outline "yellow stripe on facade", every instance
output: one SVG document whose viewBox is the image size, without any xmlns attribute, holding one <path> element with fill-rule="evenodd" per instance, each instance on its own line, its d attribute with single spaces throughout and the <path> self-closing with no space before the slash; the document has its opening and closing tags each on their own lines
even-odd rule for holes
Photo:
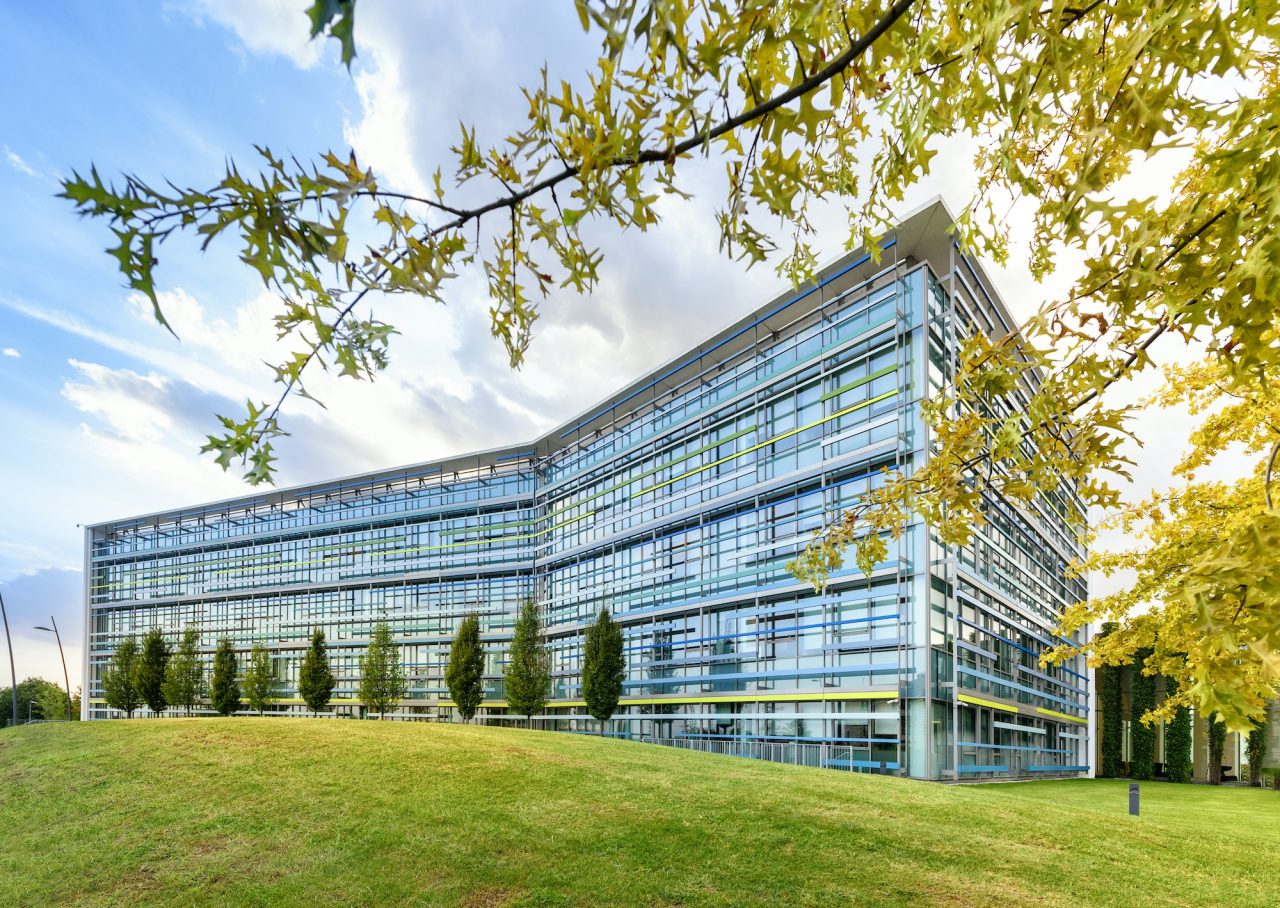
<svg viewBox="0 0 1280 908">
<path fill-rule="evenodd" d="M 1087 725 L 1088 721 L 1085 719 L 1049 709 L 1041 707 L 1036 707 L 1036 712 L 1043 715 L 1064 720 L 1083 725 Z"/>
<path fill-rule="evenodd" d="M 1015 714 L 1019 712 L 1017 708 L 997 701 L 988 700 L 976 697 L 966 694 L 957 694 L 957 700 L 974 705 L 983 706 Z"/>
<path fill-rule="evenodd" d="M 803 692 L 760 694 L 706 695 L 690 697 L 650 697 L 624 698 L 619 701 L 619 706 L 684 705 L 712 703 L 791 702 L 885 700 L 896 700 L 901 695 L 896 691 L 842 691 L 825 693 L 819 692 Z M 403 700 L 402 705 L 413 707 L 454 707 L 455 703 L 450 700 Z M 576 708 L 586 706 L 585 700 L 556 700 L 545 703 L 545 709 Z M 507 700 L 485 700 L 479 705 L 483 708 L 509 708 Z M 358 705 L 361 701 L 355 699 L 334 697 L 329 703 L 334 706 Z M 269 702 L 275 704 L 299 704 L 305 702 L 300 698 L 273 698 Z M 90 704 L 104 704 L 105 700 L 91 697 Z"/>
<path fill-rule="evenodd" d="M 618 706 L 687 705 L 709 703 L 795 702 L 870 700 L 893 700 L 900 696 L 897 691 L 856 691 L 823 693 L 815 692 L 801 692 L 777 694 L 711 695 L 688 697 L 673 697 L 621 698 Z M 585 700 L 555 700 L 545 704 L 546 709 L 585 707 Z M 441 700 L 437 701 L 423 701 L 412 705 L 454 707 L 453 701 Z M 504 700 L 487 700 L 480 703 L 481 707 L 505 708 L 509 704 Z"/>
</svg>

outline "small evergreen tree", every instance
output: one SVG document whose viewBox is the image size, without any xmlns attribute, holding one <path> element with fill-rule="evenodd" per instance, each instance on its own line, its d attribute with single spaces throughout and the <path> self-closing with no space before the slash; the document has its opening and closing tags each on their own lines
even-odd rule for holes
<svg viewBox="0 0 1280 908">
<path fill-rule="evenodd" d="M 505 688 L 509 708 L 513 714 L 526 716 L 530 726 L 532 715 L 542 711 L 545 706 L 550 682 L 550 658 L 543 637 L 537 605 L 530 599 L 524 603 L 515 627 L 505 669 Z"/>
<path fill-rule="evenodd" d="M 623 654 L 623 639 L 620 626 L 612 621 L 608 608 L 603 608 L 594 623 L 587 629 L 585 637 L 582 676 L 582 689 L 588 712 L 600 722 L 602 734 L 605 723 L 616 711 L 621 696 L 625 674 L 625 662 Z"/>
<path fill-rule="evenodd" d="M 163 690 L 165 675 L 170 656 L 170 648 L 160 628 L 155 626 L 144 637 L 140 655 L 135 667 L 135 685 L 141 698 L 153 714 L 159 714 L 169 705 Z"/>
<path fill-rule="evenodd" d="M 1222 762 L 1225 743 L 1226 729 L 1225 724 L 1215 713 L 1209 716 L 1209 725 L 1207 730 L 1208 746 L 1208 773 L 1207 781 L 1212 785 L 1220 785 L 1222 776 Z"/>
<path fill-rule="evenodd" d="M 1262 765 L 1267 753 L 1268 720 L 1264 719 L 1251 730 L 1247 738 L 1246 753 L 1249 764 L 1249 777 L 1250 785 L 1256 787 L 1261 785 L 1262 777 Z"/>
<path fill-rule="evenodd" d="M 248 666 L 243 677 L 243 690 L 246 703 L 261 716 L 266 708 L 275 696 L 276 686 L 270 654 L 260 642 L 251 652 Z"/>
<path fill-rule="evenodd" d="M 137 641 L 131 637 L 119 643 L 103 678 L 104 697 L 108 706 L 125 712 L 128 718 L 132 718 L 132 713 L 141 705 L 142 700 L 135 682 L 139 654 Z"/>
<path fill-rule="evenodd" d="M 1102 715 L 1101 743 L 1102 761 L 1100 776 L 1108 778 L 1120 777 L 1123 773 L 1122 758 L 1122 746 L 1123 728 L 1121 710 L 1121 667 L 1111 665 L 1105 665 L 1100 668 L 1099 698 Z"/>
<path fill-rule="evenodd" d="M 393 642 L 389 625 L 381 620 L 376 626 L 366 654 L 359 658 L 360 680 L 358 696 L 369 710 L 379 714 L 379 719 L 384 718 L 385 712 L 397 705 L 407 695 L 407 680 L 400 662 L 399 647 Z"/>
<path fill-rule="evenodd" d="M 468 721 L 474 716 L 484 697 L 483 678 L 485 663 L 485 653 L 480 636 L 480 627 L 478 616 L 470 615 L 461 622 L 450 650 L 450 656 L 445 678 L 450 695 L 464 722 Z"/>
<path fill-rule="evenodd" d="M 181 641 L 168 662 L 163 687 L 165 697 L 170 705 L 184 709 L 187 716 L 192 715 L 192 710 L 204 693 L 204 667 L 199 651 L 199 635 L 195 628 L 189 626 L 184 630 Z"/>
<path fill-rule="evenodd" d="M 329 664 L 328 653 L 323 630 L 316 629 L 313 633 L 310 645 L 304 655 L 299 672 L 299 694 L 313 714 L 327 709 L 335 686 L 335 678 Z"/>
<path fill-rule="evenodd" d="M 1121 713 L 1122 691 L 1121 667 L 1103 664 L 1099 670 L 1099 709 L 1102 714 L 1100 731 L 1101 762 L 1099 777 L 1115 778 L 1123 775 L 1122 754 L 1123 721 Z M 1105 622 L 1098 637 L 1103 637 L 1113 632 L 1115 628 L 1114 622 Z"/>
<path fill-rule="evenodd" d="M 224 637 L 219 643 L 214 656 L 210 692 L 211 705 L 220 715 L 229 716 L 239 710 L 241 694 L 237 678 L 237 659 L 231 641 Z"/>
<path fill-rule="evenodd" d="M 1192 745 L 1192 725 L 1190 708 L 1182 706 L 1177 708 L 1173 717 L 1166 728 L 1165 737 L 1165 756 L 1166 772 L 1171 783 L 1191 783 L 1193 774 Z M 1166 677 L 1166 699 L 1175 696 L 1177 692 L 1177 683 L 1174 678 Z"/>
<path fill-rule="evenodd" d="M 1151 780 L 1154 776 L 1156 728 L 1143 722 L 1142 717 L 1155 706 L 1155 677 L 1143 673 L 1143 668 L 1152 651 L 1148 649 L 1142 649 L 1135 654 L 1131 698 L 1131 760 L 1130 775 L 1135 780 Z"/>
</svg>

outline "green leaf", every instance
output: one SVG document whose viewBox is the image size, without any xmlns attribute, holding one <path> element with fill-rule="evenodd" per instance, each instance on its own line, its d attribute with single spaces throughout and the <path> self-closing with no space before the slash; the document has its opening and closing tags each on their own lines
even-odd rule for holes
<svg viewBox="0 0 1280 908">
<path fill-rule="evenodd" d="M 328 36 L 341 42 L 341 61 L 349 68 L 356 54 L 354 42 L 354 12 L 356 0 L 316 0 L 306 11 L 310 21 L 310 37 L 314 39 L 327 29 Z"/>
</svg>

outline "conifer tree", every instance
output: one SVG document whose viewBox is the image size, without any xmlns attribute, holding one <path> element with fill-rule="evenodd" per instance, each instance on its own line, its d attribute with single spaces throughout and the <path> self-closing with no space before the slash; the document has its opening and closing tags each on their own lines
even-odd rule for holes
<svg viewBox="0 0 1280 908">
<path fill-rule="evenodd" d="M 483 678 L 485 663 L 485 653 L 480 636 L 479 617 L 473 614 L 463 619 L 450 650 L 450 658 L 445 677 L 450 695 L 464 722 L 470 720 L 475 714 L 484 697 Z"/>
<path fill-rule="evenodd" d="M 600 722 L 603 734 L 604 723 L 615 713 L 621 696 L 625 674 L 625 662 L 623 652 L 623 639 L 620 626 L 612 621 L 608 608 L 602 608 L 595 622 L 586 631 L 584 647 L 582 677 L 582 689 L 588 712 Z"/>
<path fill-rule="evenodd" d="M 241 693 L 237 678 L 237 659 L 231 641 L 224 637 L 219 643 L 214 657 L 210 690 L 211 705 L 220 715 L 229 716 L 239 710 Z"/>
<path fill-rule="evenodd" d="M 1225 743 L 1226 729 L 1225 724 L 1216 713 L 1210 715 L 1207 732 L 1208 746 L 1208 754 L 1207 781 L 1212 785 L 1220 785 L 1222 780 L 1222 763 Z"/>
<path fill-rule="evenodd" d="M 506 696 L 510 711 L 516 715 L 525 715 L 531 727 L 532 715 L 541 712 L 545 706 L 550 682 L 550 660 L 543 636 L 538 609 L 533 600 L 529 598 L 522 606 L 508 654 L 505 675 Z"/>
<path fill-rule="evenodd" d="M 249 659 L 249 663 L 243 678 L 244 697 L 249 707 L 254 710 L 261 716 L 265 708 L 275 696 L 276 686 L 270 654 L 260 642 L 252 650 Z"/>
<path fill-rule="evenodd" d="M 1247 738 L 1246 755 L 1249 765 L 1249 785 L 1256 787 L 1262 785 L 1262 775 L 1263 763 L 1266 758 L 1268 747 L 1268 739 L 1270 730 L 1269 719 L 1265 719 L 1251 730 Z"/>
<path fill-rule="evenodd" d="M 184 630 L 180 643 L 168 662 L 163 687 L 164 696 L 170 705 L 183 708 L 187 716 L 191 716 L 193 708 L 204 693 L 204 666 L 198 650 L 199 635 L 195 628 L 188 626 Z"/>
<path fill-rule="evenodd" d="M 359 658 L 360 678 L 358 696 L 369 710 L 378 713 L 380 719 L 384 718 L 386 712 L 403 700 L 407 692 L 407 680 L 400 662 L 399 647 L 393 642 L 389 625 L 381 620 L 376 626 L 366 654 Z"/>
<path fill-rule="evenodd" d="M 128 718 L 132 718 L 132 714 L 141 704 L 142 700 L 135 683 L 139 653 L 137 641 L 131 636 L 118 645 L 103 679 L 104 698 L 109 706 L 125 712 Z"/>
<path fill-rule="evenodd" d="M 1101 713 L 1101 737 L 1102 763 L 1099 773 L 1100 777 L 1115 778 L 1123 775 L 1122 756 L 1123 721 L 1121 713 L 1122 699 L 1120 666 L 1104 665 L 1098 669 L 1099 681 L 1099 705 Z M 1114 623 L 1107 622 L 1098 636 L 1103 636 L 1113 631 Z"/>
<path fill-rule="evenodd" d="M 1180 705 L 1166 728 L 1165 739 L 1165 756 L 1166 772 L 1170 781 L 1176 783 L 1191 783 L 1193 774 L 1192 747 L 1192 725 L 1190 709 Z M 1177 694 L 1177 680 L 1166 676 L 1166 700 Z"/>
<path fill-rule="evenodd" d="M 323 631 L 317 628 L 313 633 L 310 645 L 304 655 L 299 672 L 299 694 L 313 714 L 328 709 L 336 681 L 329 663 L 328 652 Z"/>
<path fill-rule="evenodd" d="M 161 714 L 168 705 L 163 689 L 165 675 L 170 655 L 170 648 L 160 627 L 154 627 L 144 636 L 140 656 L 135 667 L 135 677 L 134 682 L 139 695 L 153 714 Z"/>
<path fill-rule="evenodd" d="M 1155 707 L 1155 677 L 1144 673 L 1143 669 L 1152 651 L 1144 648 L 1135 655 L 1131 693 L 1131 758 L 1130 777 L 1139 780 L 1151 780 L 1154 776 L 1154 765 L 1156 734 L 1155 726 L 1142 721 L 1144 716 Z"/>
</svg>

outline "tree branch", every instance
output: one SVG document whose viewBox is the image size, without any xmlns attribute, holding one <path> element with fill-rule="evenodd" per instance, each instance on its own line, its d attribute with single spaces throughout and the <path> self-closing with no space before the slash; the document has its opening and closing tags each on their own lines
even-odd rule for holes
<svg viewBox="0 0 1280 908">
<path fill-rule="evenodd" d="M 897 0 L 869 30 L 827 65 L 787 90 L 711 127 L 700 130 L 686 139 L 667 148 L 646 149 L 629 156 L 621 156 L 605 162 L 601 167 L 634 167 L 642 164 L 668 162 L 742 126 L 761 119 L 829 82 L 853 64 L 913 6 L 916 0 Z M 573 164 L 556 173 L 490 202 L 468 210 L 459 210 L 454 218 L 425 232 L 422 239 L 428 242 L 441 235 L 503 208 L 515 209 L 522 201 L 582 174 L 582 165 Z M 344 321 L 372 288 L 366 285 L 339 312 L 332 325 L 335 329 Z M 297 378 L 290 378 L 263 425 L 271 425 L 296 384 Z M 318 348 L 313 347 L 296 373 L 299 377 L 314 359 Z M 254 435 L 253 445 L 259 442 L 265 428 Z M 400 258 L 394 254 L 387 260 L 392 264 Z"/>
</svg>

